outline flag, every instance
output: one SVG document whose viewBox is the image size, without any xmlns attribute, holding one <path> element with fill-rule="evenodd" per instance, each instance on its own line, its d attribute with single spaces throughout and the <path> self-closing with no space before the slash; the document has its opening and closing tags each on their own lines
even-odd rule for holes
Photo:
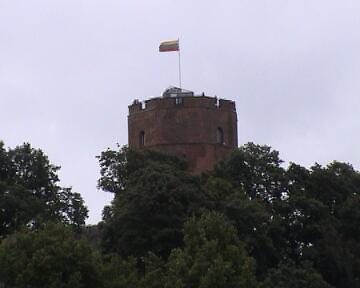
<svg viewBox="0 0 360 288">
<path fill-rule="evenodd" d="M 159 52 L 166 52 L 175 51 L 179 51 L 179 40 L 172 40 L 170 41 L 165 41 L 161 42 L 159 48 Z"/>
</svg>

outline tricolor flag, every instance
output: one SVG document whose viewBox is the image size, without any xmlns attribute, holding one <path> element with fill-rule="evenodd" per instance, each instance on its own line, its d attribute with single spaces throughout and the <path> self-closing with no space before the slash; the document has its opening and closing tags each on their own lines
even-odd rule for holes
<svg viewBox="0 0 360 288">
<path fill-rule="evenodd" d="M 175 51 L 179 51 L 179 40 L 172 40 L 170 41 L 165 41 L 161 42 L 159 48 L 159 52 L 166 52 Z"/>
</svg>

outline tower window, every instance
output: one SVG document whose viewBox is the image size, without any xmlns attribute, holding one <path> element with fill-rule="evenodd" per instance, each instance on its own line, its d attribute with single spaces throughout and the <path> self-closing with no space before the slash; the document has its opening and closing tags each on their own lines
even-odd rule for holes
<svg viewBox="0 0 360 288">
<path fill-rule="evenodd" d="M 216 136 L 216 143 L 218 144 L 222 144 L 220 145 L 224 144 L 224 134 L 222 128 L 218 127 L 217 129 Z"/>
<path fill-rule="evenodd" d="M 140 147 L 144 146 L 145 142 L 145 132 L 143 131 L 141 131 L 139 135 L 139 145 Z"/>
<path fill-rule="evenodd" d="M 178 105 L 182 104 L 183 102 L 183 98 L 182 97 L 179 97 L 175 98 L 175 104 Z"/>
</svg>

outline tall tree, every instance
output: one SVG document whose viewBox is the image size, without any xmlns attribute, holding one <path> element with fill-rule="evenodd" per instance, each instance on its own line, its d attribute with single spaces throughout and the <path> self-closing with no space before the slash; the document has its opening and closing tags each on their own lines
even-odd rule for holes
<svg viewBox="0 0 360 288">
<path fill-rule="evenodd" d="M 258 197 L 267 201 L 271 201 L 275 198 L 281 198 L 286 189 L 284 186 L 285 177 L 284 176 L 284 169 L 280 166 L 283 161 L 279 157 L 278 151 L 270 149 L 271 147 L 264 145 L 257 145 L 251 142 L 244 145 L 233 152 L 229 159 L 224 162 L 220 162 L 215 168 L 213 174 L 214 176 L 226 179 L 236 187 L 243 189 L 251 198 Z"/>
<path fill-rule="evenodd" d="M 44 221 L 53 221 L 69 223 L 78 229 L 85 224 L 88 211 L 80 194 L 72 192 L 71 188 L 64 188 L 59 185 L 59 179 L 57 173 L 60 167 L 51 164 L 47 156 L 39 149 L 35 149 L 26 143 L 11 149 L 6 150 L 3 143 L 0 141 L 0 206 L 2 206 L 0 214 L 0 238 L 24 225 L 31 227 L 37 227 Z"/>
<path fill-rule="evenodd" d="M 143 151 L 121 150 L 119 154 L 126 153 L 125 157 L 116 157 L 108 160 L 112 167 L 125 166 L 121 163 L 117 163 L 117 159 L 127 159 L 126 170 L 121 172 L 126 176 L 126 181 L 122 184 L 108 185 L 107 183 L 117 183 L 117 172 L 111 173 L 107 177 L 102 176 L 99 182 L 102 188 L 117 192 L 111 206 L 104 209 L 104 221 L 103 225 L 104 231 L 103 245 L 106 251 L 116 252 L 124 256 L 133 255 L 139 257 L 144 255 L 151 251 L 166 258 L 171 250 L 182 244 L 182 229 L 185 219 L 190 215 L 196 213 L 202 201 L 202 195 L 198 179 L 186 173 L 177 158 L 152 151 Z M 106 151 L 113 156 L 118 154 L 114 152 Z"/>
<path fill-rule="evenodd" d="M 118 145 L 119 150 L 114 150 L 108 149 L 102 152 L 100 156 L 97 156 L 100 166 L 100 172 L 101 176 L 98 181 L 98 185 L 103 191 L 115 193 L 123 191 L 126 187 L 128 181 L 131 174 L 142 168 L 144 168 L 150 164 L 154 163 L 160 163 L 169 165 L 179 170 L 186 170 L 187 166 L 186 162 L 173 155 L 158 152 L 154 150 L 148 149 L 137 150 L 131 149 L 126 146 L 121 147 Z"/>
<path fill-rule="evenodd" d="M 252 199 L 244 192 L 242 188 L 235 188 L 231 183 L 224 179 L 211 176 L 207 180 L 205 187 L 207 195 L 207 203 L 209 208 L 223 214 L 229 219 L 236 229 L 239 239 L 245 243 L 248 253 L 255 258 L 256 262 L 257 273 L 260 277 L 266 274 L 267 270 L 271 268 L 276 267 L 281 259 L 282 254 L 278 251 L 277 247 L 280 243 L 276 242 L 277 238 L 273 239 L 273 236 L 279 237 L 277 231 L 273 233 L 274 228 L 280 228 L 275 226 L 276 222 L 272 215 L 271 207 L 267 203 L 256 197 Z"/>
<path fill-rule="evenodd" d="M 356 255 L 359 250 L 355 244 L 357 234 L 355 226 L 357 211 L 360 206 L 356 205 L 356 199 L 359 194 L 359 172 L 355 171 L 351 165 L 338 162 L 333 162 L 325 167 L 316 164 L 308 170 L 294 164 L 290 165 L 287 174 L 289 185 L 289 192 L 286 199 L 276 208 L 285 220 L 286 235 L 288 239 L 289 257 L 298 263 L 309 261 L 313 263 L 314 267 L 323 277 L 327 282 L 336 287 L 359 287 L 359 279 L 356 275 L 360 272 Z"/>
</svg>

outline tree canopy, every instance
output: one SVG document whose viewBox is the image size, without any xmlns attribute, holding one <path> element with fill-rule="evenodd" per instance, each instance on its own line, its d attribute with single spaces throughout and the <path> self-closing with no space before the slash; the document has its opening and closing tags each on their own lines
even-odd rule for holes
<svg viewBox="0 0 360 288">
<path fill-rule="evenodd" d="M 44 222 L 52 221 L 57 222 L 67 223 L 78 229 L 85 224 L 88 211 L 80 194 L 72 191 L 72 189 L 59 186 L 59 179 L 57 173 L 60 167 L 51 164 L 47 156 L 39 149 L 32 148 L 30 144 L 25 143 L 12 149 L 5 149 L 4 144 L 0 141 L 0 237 L 4 237 L 9 234 L 24 226 L 35 228 L 40 226 Z"/>
<path fill-rule="evenodd" d="M 183 164 L 176 158 L 153 151 L 142 151 L 122 150 L 117 154 L 116 159 L 134 159 L 135 163 L 126 163 L 126 171 L 120 172 L 126 175 L 126 180 L 119 186 L 111 206 L 104 211 L 103 235 L 105 251 L 116 252 L 123 256 L 134 255 L 140 257 L 151 251 L 162 256 L 168 256 L 171 250 L 182 244 L 182 227 L 187 217 L 197 213 L 199 207 L 203 202 L 199 180 L 185 172 Z M 99 180 L 101 187 L 108 191 L 108 173 Z M 116 175 L 120 174 L 116 167 L 124 167 L 124 164 L 116 163 L 110 161 Z M 121 156 L 122 152 L 126 154 Z"/>
<path fill-rule="evenodd" d="M 58 225 L 50 224 L 45 227 L 35 231 L 18 232 L 3 240 L 0 246 L 0 280 L 8 287 L 17 287 L 22 288 L 35 287 L 39 288 L 56 287 L 70 288 L 77 287 L 99 287 L 100 280 L 98 259 L 90 247 L 84 242 L 80 240 L 76 240 L 73 232 L 62 225 Z"/>
<path fill-rule="evenodd" d="M 52 164 L 41 150 L 32 148 L 28 143 L 9 150 L 0 141 L 0 287 L 64 287 L 137 288 L 200 287 L 205 288 L 222 287 L 337 288 L 360 287 L 360 173 L 351 164 L 334 161 L 324 166 L 316 163 L 308 168 L 291 162 L 286 166 L 279 156 L 279 152 L 266 145 L 248 143 L 236 149 L 227 160 L 218 163 L 213 170 L 198 176 L 188 174 L 186 162 L 174 156 L 147 149 L 135 150 L 119 146 L 117 150 L 106 149 L 98 157 L 100 168 L 99 188 L 114 195 L 114 199 L 103 211 L 103 220 L 96 225 L 83 227 L 87 211 L 80 194 L 59 185 L 58 167 Z"/>
</svg>

